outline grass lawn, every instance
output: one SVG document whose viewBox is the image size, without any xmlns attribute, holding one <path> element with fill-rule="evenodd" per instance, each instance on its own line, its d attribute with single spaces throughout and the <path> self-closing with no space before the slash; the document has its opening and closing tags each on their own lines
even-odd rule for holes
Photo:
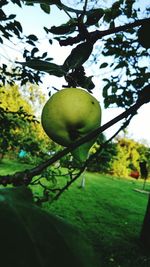
<svg viewBox="0 0 150 267">
<path fill-rule="evenodd" d="M 150 267 L 150 256 L 146 256 L 139 243 L 139 239 L 140 231 L 144 216 L 148 198 L 148 195 L 134 191 L 135 188 L 142 189 L 143 181 L 139 180 L 138 181 L 131 179 L 122 179 L 95 173 L 86 173 L 86 181 L 84 189 L 79 188 L 81 178 L 78 179 L 58 200 L 51 204 L 45 203 L 43 207 L 49 212 L 52 212 L 66 219 L 73 224 L 75 224 L 87 237 L 94 248 L 95 254 L 99 262 L 98 267 Z M 5 174 L 9 172 L 14 172 L 14 170 L 26 169 L 28 165 L 19 164 L 6 161 L 0 164 L 0 174 Z M 147 182 L 146 189 L 150 189 L 150 182 Z"/>
<path fill-rule="evenodd" d="M 23 171 L 23 170 L 31 168 L 32 166 L 28 164 L 22 163 L 16 160 L 10 161 L 10 160 L 6 158 L 1 161 L 0 162 L 0 175 L 3 175 L 12 174 L 18 171 Z"/>
<path fill-rule="evenodd" d="M 60 199 L 51 205 L 47 203 L 45 204 L 45 208 L 65 218 L 72 223 L 78 226 L 87 236 L 92 244 L 99 259 L 99 266 L 106 267 L 112 266 L 119 267 L 146 267 L 150 266 L 150 258 L 146 258 L 139 245 L 139 241 L 138 240 L 143 220 L 148 198 L 147 194 L 142 194 L 133 190 L 136 188 L 142 188 L 142 181 L 138 181 L 125 179 L 119 179 L 104 175 L 90 173 L 86 173 L 86 184 L 85 189 L 79 189 L 78 186 L 80 183 L 79 179 L 67 192 L 65 192 Z M 148 183 L 147 188 L 150 186 Z"/>
</svg>

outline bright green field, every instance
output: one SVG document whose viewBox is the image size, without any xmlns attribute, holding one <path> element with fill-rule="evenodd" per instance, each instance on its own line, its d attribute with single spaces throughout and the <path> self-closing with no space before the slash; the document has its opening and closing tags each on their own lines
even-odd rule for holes
<svg viewBox="0 0 150 267">
<path fill-rule="evenodd" d="M 133 190 L 136 188 L 142 189 L 143 181 L 139 180 L 137 181 L 133 179 L 120 179 L 95 173 L 86 173 L 86 178 L 85 189 L 79 188 L 81 178 L 77 181 L 53 204 L 45 203 L 44 208 L 48 211 L 52 212 L 66 219 L 77 226 L 81 231 L 85 233 L 90 242 L 94 248 L 95 255 L 98 259 L 99 264 L 98 267 L 150 267 L 150 256 L 145 256 L 140 245 L 139 240 L 140 231 L 143 220 L 148 198 L 147 194 L 140 193 Z M 9 172 L 14 172 L 14 170 L 26 169 L 28 165 L 19 164 L 15 162 L 6 161 L 0 164 L 0 174 L 5 174 Z M 146 189 L 150 189 L 150 182 L 147 182 Z"/>
</svg>

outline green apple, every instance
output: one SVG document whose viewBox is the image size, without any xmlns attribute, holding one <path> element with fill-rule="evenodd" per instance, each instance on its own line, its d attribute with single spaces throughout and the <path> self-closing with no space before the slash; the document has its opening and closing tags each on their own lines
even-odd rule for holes
<svg viewBox="0 0 150 267">
<path fill-rule="evenodd" d="M 67 89 L 62 89 L 51 96 L 49 100 L 46 103 L 42 111 L 41 120 L 43 128 L 48 136 L 54 141 L 59 144 L 63 146 L 67 147 L 74 142 L 79 139 L 86 135 L 93 130 L 99 127 L 101 123 L 101 108 L 99 103 L 96 98 L 86 91 L 82 89 L 78 88 L 65 88 Z M 89 149 L 93 145 L 96 140 L 96 137 L 88 142 L 81 145 L 72 152 L 72 155 L 78 160 L 83 161 L 87 159 Z"/>
</svg>

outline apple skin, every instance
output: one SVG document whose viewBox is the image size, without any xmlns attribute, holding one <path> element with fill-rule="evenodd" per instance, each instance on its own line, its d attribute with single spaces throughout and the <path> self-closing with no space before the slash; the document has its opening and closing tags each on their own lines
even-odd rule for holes
<svg viewBox="0 0 150 267">
<path fill-rule="evenodd" d="M 68 147 L 72 143 L 86 135 L 93 130 L 99 127 L 101 123 L 101 108 L 99 103 L 95 97 L 94 97 L 86 91 L 82 89 L 78 88 L 65 88 L 67 89 L 62 89 L 51 96 L 49 100 L 46 103 L 42 111 L 41 120 L 43 128 L 48 136 L 54 141 L 59 144 L 63 146 Z M 75 149 L 72 153 L 75 158 L 81 161 L 85 160 L 87 158 L 88 152 L 90 148 L 93 144 L 97 138 L 95 138 Z"/>
</svg>

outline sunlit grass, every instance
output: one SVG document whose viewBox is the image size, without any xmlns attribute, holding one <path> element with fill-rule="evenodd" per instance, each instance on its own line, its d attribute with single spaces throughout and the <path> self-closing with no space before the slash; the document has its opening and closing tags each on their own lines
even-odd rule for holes
<svg viewBox="0 0 150 267">
<path fill-rule="evenodd" d="M 23 171 L 23 170 L 31 168 L 31 165 L 23 163 L 20 160 L 20 162 L 17 160 L 10 161 L 10 160 L 6 158 L 1 161 L 0 162 L 0 175 L 3 175 L 12 174 L 18 171 Z"/>
<path fill-rule="evenodd" d="M 126 179 L 108 176 L 95 173 L 87 173 L 85 175 L 86 180 L 84 189 L 80 187 L 82 176 L 66 191 L 62 195 L 59 199 L 51 204 L 47 202 L 43 206 L 48 212 L 52 212 L 64 218 L 73 224 L 86 234 L 87 237 L 94 248 L 95 254 L 98 259 L 99 267 L 150 267 L 150 258 L 145 256 L 139 241 L 139 237 L 148 199 L 148 195 L 137 192 L 133 189 L 142 189 L 143 185 L 143 180 Z M 13 172 L 15 169 L 26 169 L 27 165 L 15 162 L 5 162 L 1 165 L 0 174 L 5 174 L 9 172 Z M 148 181 L 145 188 L 150 191 L 150 182 Z"/>
<path fill-rule="evenodd" d="M 74 184 L 71 188 L 62 195 L 60 199 L 51 205 L 47 203 L 44 205 L 47 210 L 59 215 L 79 227 L 87 236 L 94 247 L 101 266 L 119 266 L 127 267 L 134 266 L 139 267 L 143 266 L 146 267 L 147 259 L 143 254 L 139 245 L 139 237 L 141 228 L 147 203 L 148 195 L 139 193 L 133 190 L 136 188 L 142 188 L 143 181 L 137 181 L 130 179 L 120 179 L 98 174 L 86 173 L 86 184 L 84 189 L 79 188 L 81 178 L 77 181 Z M 150 188 L 149 182 L 146 189 Z"/>
</svg>

